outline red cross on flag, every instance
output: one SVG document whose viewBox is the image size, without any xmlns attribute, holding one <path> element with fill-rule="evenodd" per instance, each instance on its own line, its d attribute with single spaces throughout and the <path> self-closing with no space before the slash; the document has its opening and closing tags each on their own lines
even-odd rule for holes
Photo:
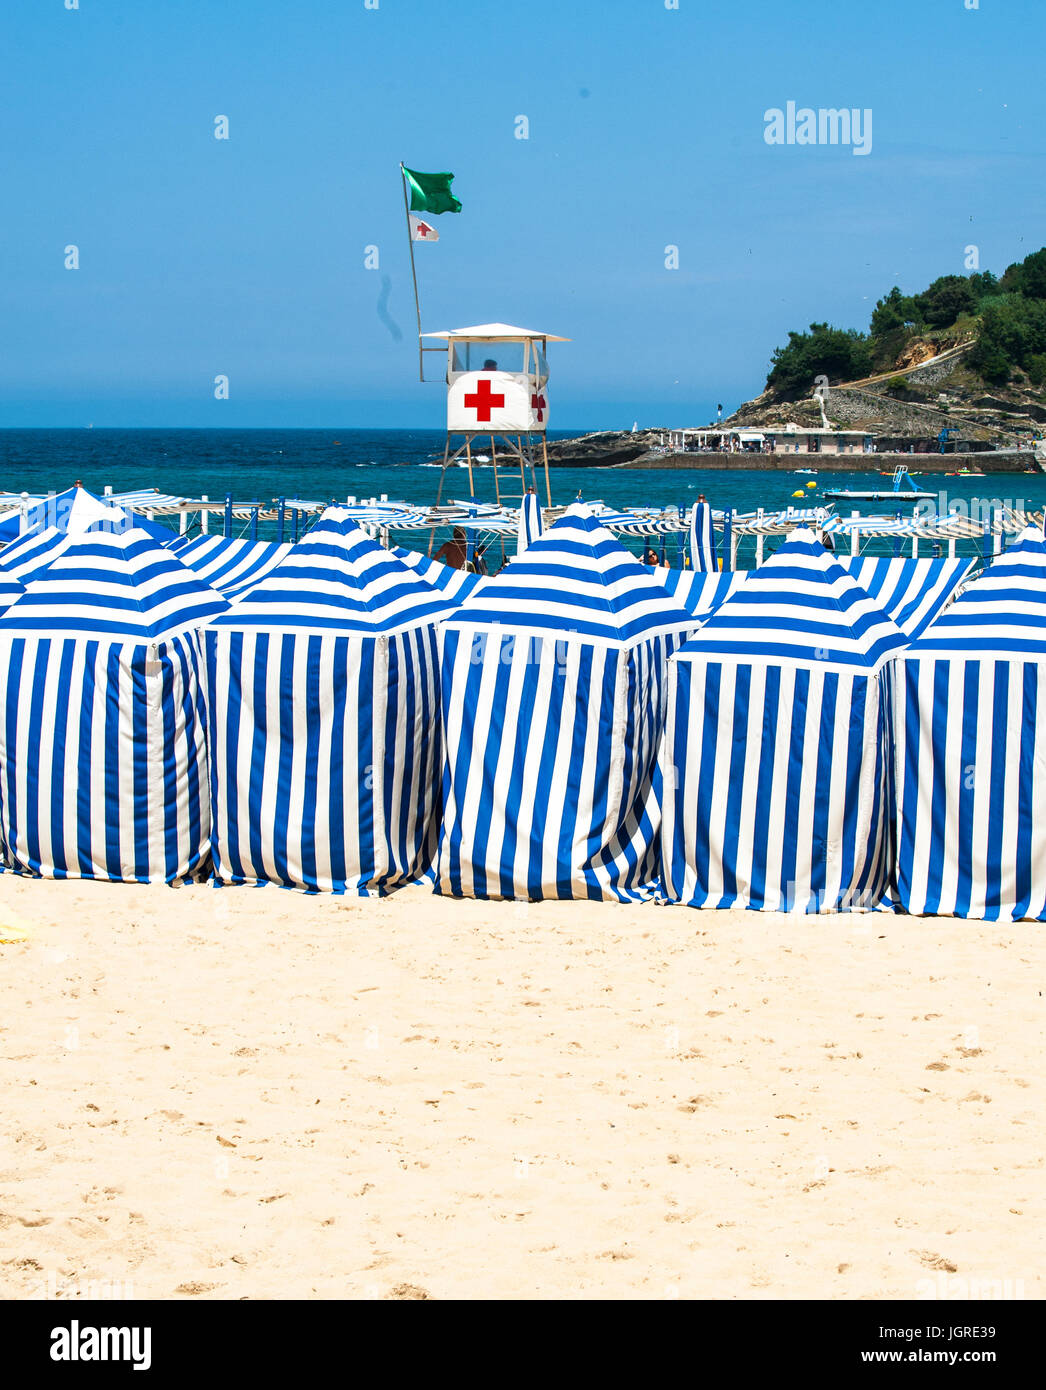
<svg viewBox="0 0 1046 1390">
<path fill-rule="evenodd" d="M 544 422 L 544 413 L 547 403 L 543 393 L 533 393 L 530 400 L 531 408 L 535 410 L 538 422 Z"/>
<path fill-rule="evenodd" d="M 435 242 L 439 240 L 439 235 L 436 229 L 432 225 L 413 213 L 408 213 L 411 241 L 424 241 Z"/>
</svg>

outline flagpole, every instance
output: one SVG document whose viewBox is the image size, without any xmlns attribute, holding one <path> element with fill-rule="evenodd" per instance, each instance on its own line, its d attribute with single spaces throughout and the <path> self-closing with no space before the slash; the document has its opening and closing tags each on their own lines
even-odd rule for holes
<svg viewBox="0 0 1046 1390">
<path fill-rule="evenodd" d="M 419 380 L 424 382 L 423 369 L 423 356 L 421 340 L 421 329 L 420 306 L 412 234 L 409 215 L 409 204 L 407 194 L 407 184 L 404 164 L 400 160 L 401 178 L 402 182 L 411 269 L 416 312 L 419 359 Z"/>
</svg>

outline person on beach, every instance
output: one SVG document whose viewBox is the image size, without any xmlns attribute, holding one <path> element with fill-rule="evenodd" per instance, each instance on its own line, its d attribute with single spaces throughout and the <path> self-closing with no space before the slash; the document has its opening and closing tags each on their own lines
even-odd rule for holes
<svg viewBox="0 0 1046 1390">
<path fill-rule="evenodd" d="M 437 552 L 434 558 L 455 569 L 464 569 L 467 551 L 465 534 L 463 529 L 455 526 L 451 539 L 444 544 Z"/>
<path fill-rule="evenodd" d="M 657 567 L 659 563 L 659 559 L 656 551 L 651 547 L 645 551 L 643 562 L 647 565 Z"/>
</svg>

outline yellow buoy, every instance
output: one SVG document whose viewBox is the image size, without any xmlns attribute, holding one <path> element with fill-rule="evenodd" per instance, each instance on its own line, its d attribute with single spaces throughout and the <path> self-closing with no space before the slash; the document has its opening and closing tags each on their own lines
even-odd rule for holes
<svg viewBox="0 0 1046 1390">
<path fill-rule="evenodd" d="M 793 492 L 792 495 L 793 498 L 801 498 L 805 497 L 805 492 L 801 489 Z"/>
<path fill-rule="evenodd" d="M 816 481 L 809 481 L 806 485 L 807 488 L 816 488 L 817 484 Z"/>
</svg>

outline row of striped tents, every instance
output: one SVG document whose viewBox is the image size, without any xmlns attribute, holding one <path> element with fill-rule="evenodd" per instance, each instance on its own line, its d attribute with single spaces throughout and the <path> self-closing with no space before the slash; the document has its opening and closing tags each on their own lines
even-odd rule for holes
<svg viewBox="0 0 1046 1390">
<path fill-rule="evenodd" d="M 437 891 L 449 895 L 488 898 L 582 898 L 627 900 L 645 894 L 656 877 L 657 821 L 650 808 L 663 720 L 667 659 L 695 622 L 583 505 L 573 507 L 498 575 L 483 582 L 440 627 L 443 746 L 443 809 L 436 869 Z"/>
<path fill-rule="evenodd" d="M 197 537 L 169 547 L 203 581 L 231 600 L 245 593 L 260 582 L 286 558 L 291 548 L 289 544 L 210 535 Z"/>
<path fill-rule="evenodd" d="M 882 897 L 890 871 L 888 787 L 888 659 L 907 644 L 903 633 L 827 553 L 810 530 L 800 530 L 726 600 L 669 662 L 667 727 L 661 753 L 664 788 L 662 834 L 663 882 L 668 900 L 698 907 L 740 907 L 801 912 L 843 910 L 875 905 Z"/>
<path fill-rule="evenodd" d="M 1046 919 L 1046 705 L 1046 547 L 1041 530 L 1032 526 L 976 580 L 899 659 L 894 701 L 897 816 L 896 895 L 904 911 L 991 920 Z"/>
<path fill-rule="evenodd" d="M 431 863 L 439 805 L 439 713 L 436 623 L 453 612 L 454 604 L 332 508 L 265 579 L 208 626 L 204 634 L 210 718 L 213 875 L 222 883 L 272 882 L 309 891 L 384 893 L 425 873 Z"/>
<path fill-rule="evenodd" d="M 93 877 L 117 880 L 182 882 L 205 864 L 209 834 L 205 722 L 197 627 L 226 609 L 228 603 L 142 530 L 90 531 L 75 539 L 0 617 L 0 832 L 7 867 L 46 877 Z"/>
</svg>

